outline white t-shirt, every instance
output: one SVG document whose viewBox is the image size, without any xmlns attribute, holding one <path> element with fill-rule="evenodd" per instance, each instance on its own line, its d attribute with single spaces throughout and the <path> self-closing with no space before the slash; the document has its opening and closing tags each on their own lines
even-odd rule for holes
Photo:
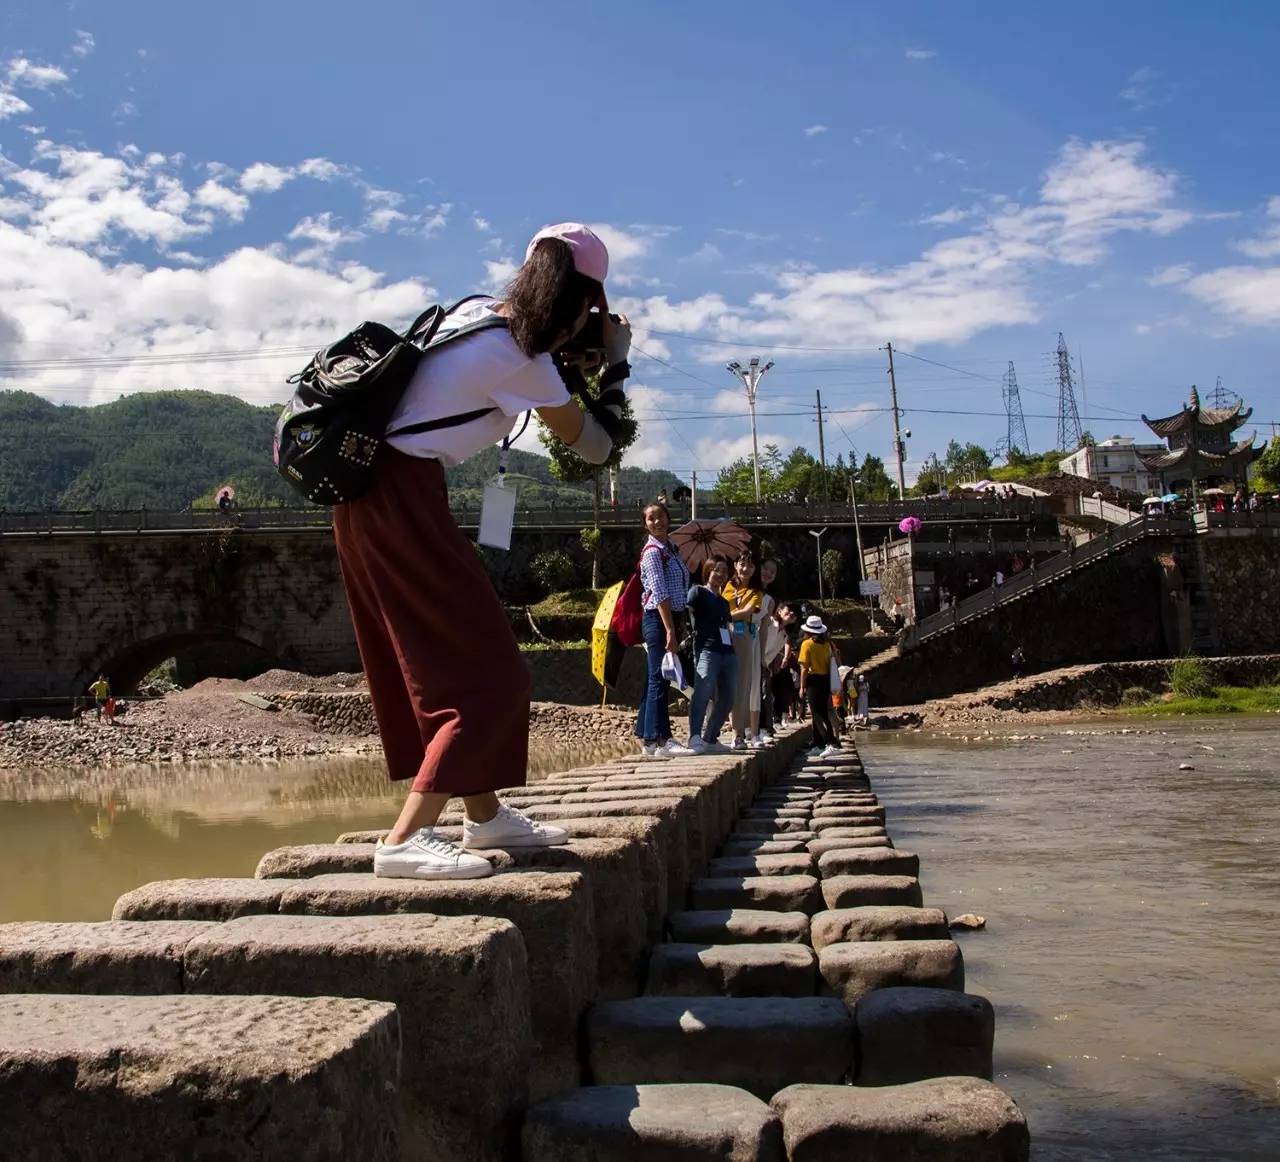
<svg viewBox="0 0 1280 1162">
<path fill-rule="evenodd" d="M 508 436 L 518 416 L 526 410 L 566 404 L 571 398 L 549 354 L 527 358 L 506 329 L 494 327 L 460 339 L 424 355 L 393 414 L 387 430 L 491 407 L 498 409 L 466 424 L 414 434 L 390 437 L 387 442 L 401 452 L 415 457 L 439 459 L 445 466 L 456 464 Z M 477 299 L 467 303 L 447 319 L 441 330 L 473 322 L 493 312 L 494 299 Z"/>
</svg>

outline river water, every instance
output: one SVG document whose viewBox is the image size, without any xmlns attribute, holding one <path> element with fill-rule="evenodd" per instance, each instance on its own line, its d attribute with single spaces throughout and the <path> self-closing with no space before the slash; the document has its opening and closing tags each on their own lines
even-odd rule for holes
<svg viewBox="0 0 1280 1162">
<path fill-rule="evenodd" d="M 965 956 L 968 991 L 986 995 L 997 1008 L 996 1080 L 1018 1100 L 1031 1124 L 1035 1159 L 1056 1162 L 1210 1159 L 1280 1160 L 1280 728 L 1263 719 L 1185 723 L 1153 734 L 1045 733 L 1043 740 L 972 743 L 878 733 L 862 748 L 897 846 L 920 854 L 925 902 L 986 917 L 986 931 L 958 934 Z"/>
<path fill-rule="evenodd" d="M 1149 734 L 1046 732 L 1043 740 L 967 743 L 882 732 L 862 744 L 897 846 L 920 854 L 926 900 L 956 914 L 973 911 L 987 917 L 987 931 L 962 934 L 969 990 L 989 996 L 997 1010 L 996 1078 L 1020 1103 L 1032 1125 L 1035 1158 L 1055 1162 L 1280 1158 L 1280 731 L 1262 719 L 1185 725 Z M 0 773 L 0 919 L 103 920 L 120 894 L 152 879 L 252 874 L 261 853 L 280 845 L 331 841 L 343 830 L 383 826 L 393 818 L 402 796 L 385 781 L 380 763 L 359 759 L 259 766 L 229 764 L 182 768 Z M 530 777 L 605 755 L 534 754 Z"/>
</svg>

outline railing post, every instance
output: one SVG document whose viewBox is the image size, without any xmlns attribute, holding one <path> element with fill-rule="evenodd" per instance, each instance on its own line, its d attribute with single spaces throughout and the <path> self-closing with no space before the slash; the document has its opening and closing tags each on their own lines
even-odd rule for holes
<svg viewBox="0 0 1280 1162">
<path fill-rule="evenodd" d="M 147 521 L 147 506 L 143 504 L 140 510 L 140 528 L 145 530 L 148 526 Z"/>
</svg>

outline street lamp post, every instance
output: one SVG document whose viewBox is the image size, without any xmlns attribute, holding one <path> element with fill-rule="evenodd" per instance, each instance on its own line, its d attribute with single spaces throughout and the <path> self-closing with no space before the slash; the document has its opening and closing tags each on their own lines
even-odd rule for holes
<svg viewBox="0 0 1280 1162">
<path fill-rule="evenodd" d="M 815 536 L 817 553 L 819 597 L 820 602 L 825 599 L 823 582 L 822 569 L 821 538 L 829 528 L 824 527 L 822 530 L 818 531 L 809 530 L 809 535 Z"/>
<path fill-rule="evenodd" d="M 759 382 L 774 365 L 772 360 L 761 366 L 759 356 L 751 358 L 746 369 L 736 360 L 726 365 L 727 369 L 741 380 L 746 390 L 749 404 L 753 450 L 753 473 L 755 498 L 757 505 L 761 503 L 761 493 L 757 434 L 756 401 Z"/>
<path fill-rule="evenodd" d="M 856 485 L 860 479 L 859 475 L 854 472 L 850 472 L 849 476 L 851 504 L 853 515 L 858 562 L 859 581 L 866 579 L 863 560 L 863 547 L 861 535 L 856 493 Z"/>
</svg>

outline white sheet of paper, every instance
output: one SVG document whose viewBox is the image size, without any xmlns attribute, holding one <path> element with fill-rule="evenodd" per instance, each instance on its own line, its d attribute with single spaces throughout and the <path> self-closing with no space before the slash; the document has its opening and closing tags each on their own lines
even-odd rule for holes
<svg viewBox="0 0 1280 1162">
<path fill-rule="evenodd" d="M 491 482 L 484 489 L 478 537 L 478 542 L 483 545 L 504 550 L 510 550 L 516 502 L 516 491 Z"/>
<path fill-rule="evenodd" d="M 732 644 L 730 631 L 728 627 L 721 627 L 720 632 L 723 644 L 728 645 Z"/>
</svg>

